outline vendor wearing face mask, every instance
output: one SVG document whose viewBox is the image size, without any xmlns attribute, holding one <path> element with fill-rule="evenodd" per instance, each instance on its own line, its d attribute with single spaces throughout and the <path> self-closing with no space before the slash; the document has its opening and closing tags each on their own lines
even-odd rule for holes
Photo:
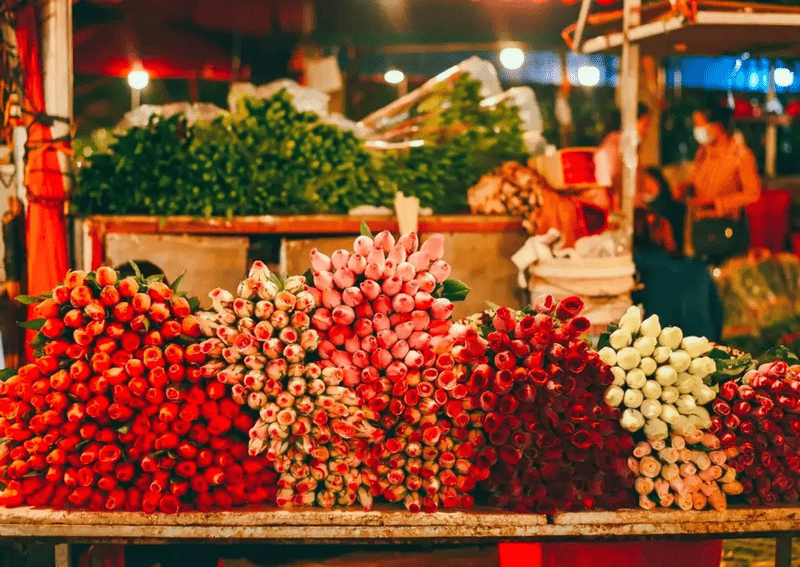
<svg viewBox="0 0 800 567">
<path fill-rule="evenodd" d="M 727 258 L 746 253 L 749 246 L 749 235 L 747 226 L 746 207 L 760 199 L 761 185 L 754 155 L 741 140 L 732 135 L 732 109 L 717 104 L 711 104 L 706 109 L 696 111 L 693 116 L 695 138 L 700 144 L 695 160 L 692 182 L 685 200 L 691 212 L 692 223 L 692 240 L 696 255 L 716 264 Z"/>
</svg>

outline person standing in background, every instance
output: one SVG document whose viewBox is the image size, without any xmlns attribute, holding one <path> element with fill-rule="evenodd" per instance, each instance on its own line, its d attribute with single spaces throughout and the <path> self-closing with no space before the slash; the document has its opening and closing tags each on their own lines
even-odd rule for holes
<svg viewBox="0 0 800 567">
<path fill-rule="evenodd" d="M 7 305 L 6 312 L 0 320 L 0 332 L 3 336 L 3 342 L 6 354 L 5 359 L 6 365 L 13 368 L 19 366 L 19 358 L 24 346 L 24 333 L 17 325 L 17 321 L 24 321 L 26 317 L 26 308 L 14 300 L 24 291 L 26 270 L 25 225 L 25 217 L 23 204 L 17 196 L 11 196 L 8 200 L 9 210 L 2 216 L 2 235 L 4 243 L 4 264 L 6 276 L 5 291 Z"/>
<path fill-rule="evenodd" d="M 594 156 L 595 168 L 595 175 L 598 186 L 606 188 L 609 192 L 612 204 L 612 211 L 619 211 L 621 206 L 622 172 L 623 168 L 622 159 L 622 137 L 620 112 L 615 109 L 609 120 L 609 131 L 600 144 Z M 644 184 L 644 173 L 640 167 L 637 174 L 636 207 L 641 207 L 658 196 L 657 187 L 650 183 Z M 652 113 L 649 107 L 643 103 L 639 103 L 637 109 L 637 134 L 639 143 L 648 136 L 652 120 Z"/>
<path fill-rule="evenodd" d="M 762 187 L 754 154 L 740 138 L 733 136 L 732 120 L 733 110 L 714 101 L 705 108 L 694 112 L 694 135 L 700 146 L 697 152 L 690 185 L 678 189 L 676 198 L 684 199 L 690 211 L 692 226 L 692 239 L 695 255 L 713 264 L 718 264 L 728 258 L 746 253 L 749 247 L 749 233 L 746 214 L 747 206 L 759 200 Z"/>
</svg>

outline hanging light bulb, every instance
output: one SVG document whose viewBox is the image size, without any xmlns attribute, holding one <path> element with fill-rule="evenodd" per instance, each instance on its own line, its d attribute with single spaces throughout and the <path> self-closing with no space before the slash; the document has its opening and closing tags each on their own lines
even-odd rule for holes
<svg viewBox="0 0 800 567">
<path fill-rule="evenodd" d="M 405 76 L 403 72 L 398 69 L 388 69 L 384 75 L 384 79 L 387 83 L 392 84 L 400 84 L 405 80 Z"/>
<path fill-rule="evenodd" d="M 593 87 L 599 84 L 600 80 L 600 70 L 594 66 L 581 66 L 577 72 L 578 81 L 582 86 Z"/>
<path fill-rule="evenodd" d="M 507 47 L 500 50 L 499 58 L 502 65 L 509 70 L 517 70 L 522 66 L 525 60 L 525 53 L 518 47 Z"/>
<path fill-rule="evenodd" d="M 127 79 L 129 86 L 133 89 L 138 90 L 142 90 L 148 85 L 149 81 L 149 75 L 147 71 L 142 69 L 133 69 L 128 73 Z"/>
</svg>

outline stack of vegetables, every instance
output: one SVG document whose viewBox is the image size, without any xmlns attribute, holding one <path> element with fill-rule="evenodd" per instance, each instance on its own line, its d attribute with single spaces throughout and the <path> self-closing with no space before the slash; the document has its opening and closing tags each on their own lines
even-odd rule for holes
<svg viewBox="0 0 800 567">
<path fill-rule="evenodd" d="M 580 298 L 539 297 L 523 312 L 500 307 L 462 323 L 452 322 L 453 301 L 463 299 L 469 288 L 451 278 L 441 234 L 420 242 L 416 235 L 370 234 L 366 228 L 350 250 L 311 253 L 311 270 L 304 276 L 278 277 L 257 261 L 234 293 L 212 290 L 210 311 L 157 278 L 123 278 L 107 267 L 90 274 L 72 272 L 47 296 L 28 298 L 42 318 L 24 325 L 37 330 L 35 362 L 0 376 L 0 476 L 2 505 L 175 513 L 265 503 L 287 506 L 372 506 L 375 501 L 400 502 L 411 512 L 473 506 L 477 503 L 536 513 L 631 506 L 722 510 L 739 500 L 755 506 L 797 501 L 800 484 L 800 360 L 777 351 L 768 363 L 755 367 L 750 357 L 723 352 L 702 338 L 688 337 L 631 308 L 595 352 L 582 337 L 589 327 Z"/>
</svg>

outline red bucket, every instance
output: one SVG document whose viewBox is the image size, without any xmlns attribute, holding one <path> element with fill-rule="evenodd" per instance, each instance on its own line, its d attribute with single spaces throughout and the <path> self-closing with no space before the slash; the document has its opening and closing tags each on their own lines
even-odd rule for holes
<svg viewBox="0 0 800 567">
<path fill-rule="evenodd" d="M 762 192 L 760 199 L 747 208 L 751 248 L 765 248 L 774 253 L 784 251 L 789 229 L 789 211 L 791 203 L 791 196 L 789 192 L 784 190 L 768 190 Z"/>
</svg>

